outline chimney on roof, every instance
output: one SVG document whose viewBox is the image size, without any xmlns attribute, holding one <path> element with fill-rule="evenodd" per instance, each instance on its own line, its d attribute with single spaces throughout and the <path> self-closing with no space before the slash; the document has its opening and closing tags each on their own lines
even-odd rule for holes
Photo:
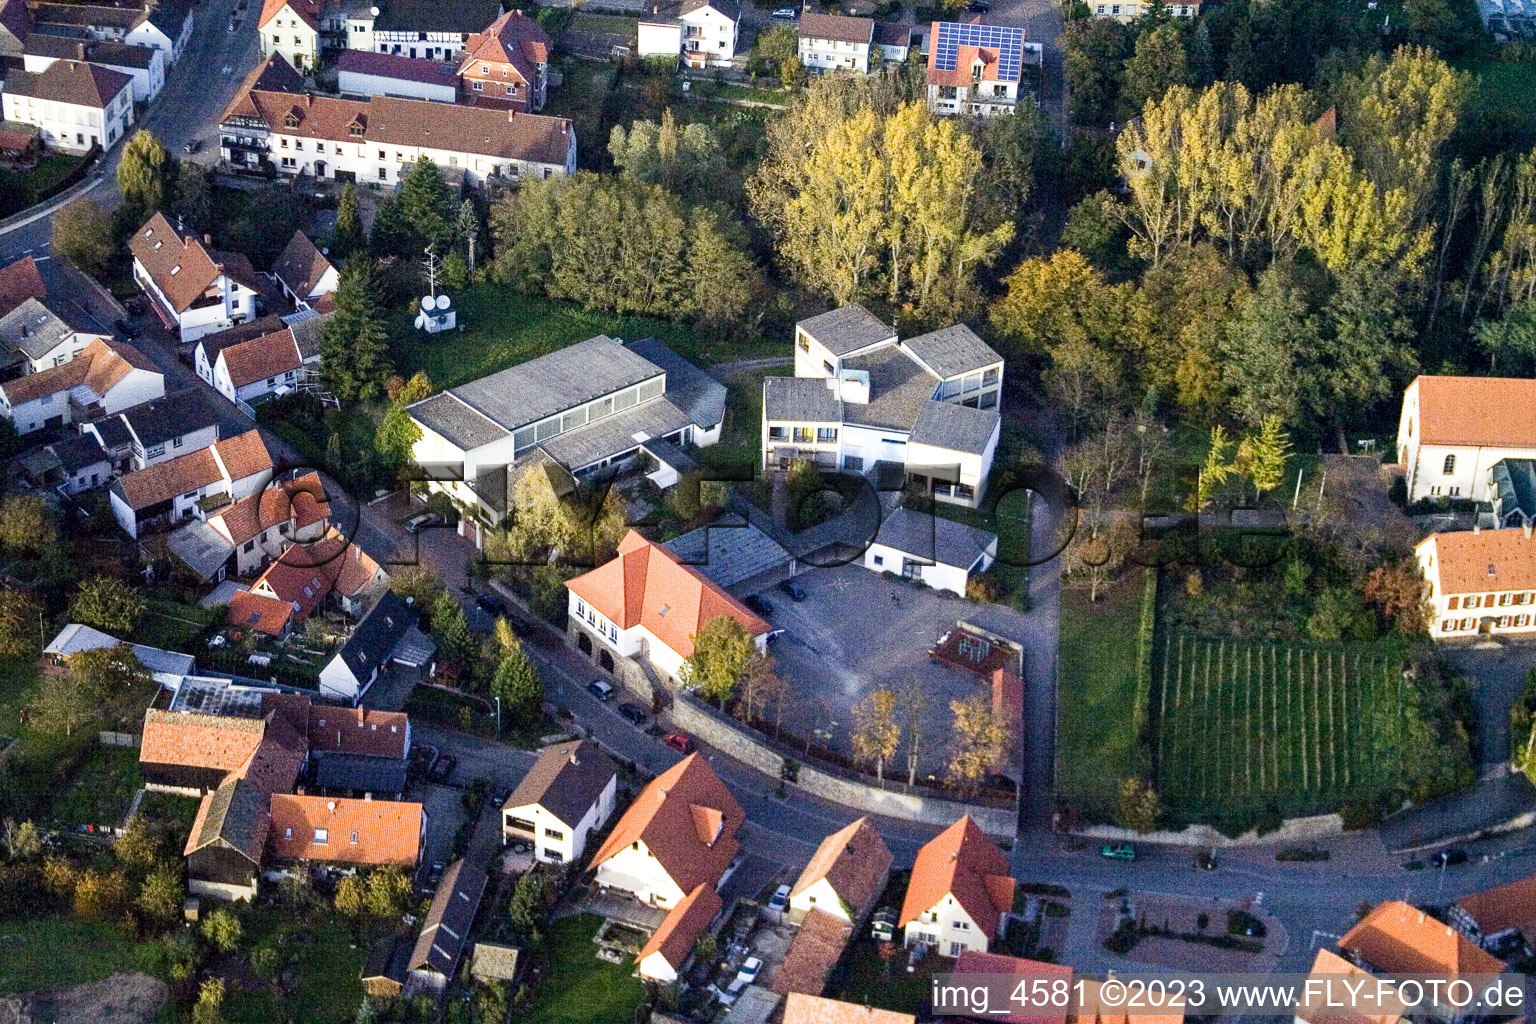
<svg viewBox="0 0 1536 1024">
<path fill-rule="evenodd" d="M 365 791 L 363 799 L 366 801 L 371 801 L 372 797 L 371 792 Z"/>
<path fill-rule="evenodd" d="M 1480 523 L 1478 522 L 1474 522 L 1473 527 L 1473 534 L 1480 534 L 1481 530 Z"/>
<path fill-rule="evenodd" d="M 363 724 L 365 717 L 365 709 L 361 706 L 359 706 L 355 709 L 356 713 L 356 719 L 359 725 Z"/>
<path fill-rule="evenodd" d="M 1533 536 L 1533 523 L 1530 518 L 1526 517 L 1522 521 L 1522 531 L 1524 536 L 1528 539 Z"/>
</svg>

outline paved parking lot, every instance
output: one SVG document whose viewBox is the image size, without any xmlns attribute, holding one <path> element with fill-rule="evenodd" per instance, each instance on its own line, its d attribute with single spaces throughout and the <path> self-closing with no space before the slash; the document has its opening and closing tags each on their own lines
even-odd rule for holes
<svg viewBox="0 0 1536 1024">
<path fill-rule="evenodd" d="M 858 565 L 808 571 L 795 578 L 806 589 L 806 600 L 797 603 L 776 588 L 764 592 L 774 606 L 771 624 L 785 630 L 771 648 L 788 688 L 783 721 L 784 728 L 804 738 L 817 729 L 831 731 L 831 749 L 851 755 L 852 707 L 880 686 L 899 691 L 914 683 L 927 693 L 925 753 L 920 755 L 919 774 L 941 774 L 945 763 L 946 741 L 953 719 L 949 701 L 983 694 L 990 702 L 990 683 L 962 670 L 928 662 L 927 650 L 960 619 L 981 620 L 986 627 L 1004 636 L 1024 637 L 1023 617 L 998 606 L 981 606 L 949 594 L 889 580 Z M 904 773 L 905 753 L 901 753 L 901 768 L 886 770 Z"/>
</svg>

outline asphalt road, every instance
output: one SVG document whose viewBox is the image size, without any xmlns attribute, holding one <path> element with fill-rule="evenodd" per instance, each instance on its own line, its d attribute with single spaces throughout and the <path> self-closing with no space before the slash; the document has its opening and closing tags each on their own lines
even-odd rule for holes
<svg viewBox="0 0 1536 1024">
<path fill-rule="evenodd" d="M 259 43 L 253 20 L 245 18 L 237 32 L 228 32 L 228 24 L 237 0 L 206 0 L 194 9 L 194 31 L 180 59 L 168 75 L 165 87 L 140 121 L 129 132 L 142 128 L 153 132 L 171 153 L 182 158 L 183 145 L 195 138 L 202 142 L 201 151 L 192 158 L 209 166 L 218 160 L 217 125 L 219 115 L 232 99 L 243 75 L 254 66 L 259 57 Z M 0 234 L 0 262 L 8 262 L 25 255 L 47 256 L 52 222 L 52 213 Z M 97 166 L 101 181 L 85 195 L 111 209 L 121 200 L 114 181 L 123 146 L 120 142 Z"/>
</svg>

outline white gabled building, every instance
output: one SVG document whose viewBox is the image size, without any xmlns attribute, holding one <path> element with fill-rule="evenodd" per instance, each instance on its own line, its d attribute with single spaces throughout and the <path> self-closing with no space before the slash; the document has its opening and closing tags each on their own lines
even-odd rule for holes
<svg viewBox="0 0 1536 1024">
<path fill-rule="evenodd" d="M 208 447 L 119 477 L 110 487 L 109 495 L 113 516 L 130 538 L 137 539 L 142 529 L 152 521 L 162 521 L 173 525 L 192 518 L 205 520 L 210 513 L 231 502 L 263 490 L 272 479 L 273 463 L 258 430 L 253 430 L 229 439 L 218 441 Z"/>
<path fill-rule="evenodd" d="M 132 98 L 135 103 L 146 103 L 154 99 L 164 86 L 167 58 L 164 51 L 155 47 L 114 41 L 85 40 L 34 33 L 27 38 L 24 59 L 24 71 L 40 73 L 59 60 L 76 60 L 103 67 L 129 76 L 133 81 Z"/>
<path fill-rule="evenodd" d="M 1042 44 L 1025 42 L 1023 28 L 976 23 L 933 22 L 930 29 L 927 80 L 929 109 L 938 114 L 967 114 L 985 116 L 1014 113 L 1019 98 L 1023 64 L 1040 63 L 1043 57 Z"/>
<path fill-rule="evenodd" d="M 904 945 L 924 944 L 941 956 L 954 958 L 969 950 L 987 953 L 992 942 L 1000 938 L 1013 904 L 1017 884 L 1010 872 L 1008 859 L 967 814 L 923 847 L 915 859 L 910 882 L 897 924 L 904 929 Z"/>
<path fill-rule="evenodd" d="M 244 255 L 217 251 L 192 236 L 184 237 L 158 212 L 129 238 L 134 277 L 167 327 L 176 329 L 182 341 L 192 341 L 254 317 L 258 290 L 255 272 Z"/>
<path fill-rule="evenodd" d="M 395 185 L 417 159 L 428 158 L 449 173 L 462 173 L 465 181 L 477 187 L 493 176 L 515 182 L 525 177 L 545 179 L 575 172 L 577 146 L 570 120 L 514 111 L 456 105 L 386 96 L 353 100 L 250 89 L 230 106 L 221 124 L 221 156 L 234 167 L 252 169 L 268 162 L 287 175 Z"/>
<path fill-rule="evenodd" d="M 541 863 L 574 864 L 584 856 L 589 837 L 604 827 L 616 807 L 617 775 L 614 763 L 591 740 L 575 740 L 548 746 L 502 806 L 504 843 L 525 842 Z"/>
<path fill-rule="evenodd" d="M 987 571 L 995 559 L 998 539 L 996 534 L 904 507 L 883 514 L 877 534 L 865 550 L 863 565 L 872 571 L 894 573 L 904 578 L 920 580 L 933 589 L 947 591 L 963 598 L 971 575 Z"/>
<path fill-rule="evenodd" d="M 762 467 L 783 468 L 803 458 L 827 470 L 872 474 L 882 464 L 901 468 L 908 484 L 939 500 L 976 507 L 982 499 L 1000 433 L 999 407 L 1004 360 L 966 326 L 958 324 L 904 341 L 860 304 L 851 305 L 800 322 L 796 327 L 794 378 L 765 378 L 762 420 Z"/>
<path fill-rule="evenodd" d="M 42 371 L 0 383 L 0 417 L 10 420 L 18 434 L 71 423 L 83 423 L 109 416 L 164 395 L 164 377 L 148 358 L 130 345 L 97 339 L 89 343 L 79 357 Z"/>
<path fill-rule="evenodd" d="M 868 73 L 873 55 L 883 62 L 901 63 L 905 61 L 909 55 L 912 25 L 807 11 L 802 14 L 798 25 L 799 43 L 799 58 L 806 69 L 815 72 L 846 70 Z"/>
<path fill-rule="evenodd" d="M 325 5 L 321 0 L 265 0 L 258 21 L 258 31 L 262 56 L 278 53 L 299 71 L 312 70 L 318 66 L 321 48 L 320 39 L 321 24 Z"/>
<path fill-rule="evenodd" d="M 1426 584 L 1424 596 L 1429 608 L 1429 635 L 1438 640 L 1488 635 L 1527 634 L 1536 630 L 1536 541 L 1529 526 L 1515 529 L 1456 531 L 1432 534 L 1416 546 L 1415 557 Z"/>
<path fill-rule="evenodd" d="M 689 67 L 722 66 L 730 63 L 735 54 L 739 35 L 740 9 L 738 0 L 685 0 L 678 16 L 681 27 L 681 57 Z"/>
<path fill-rule="evenodd" d="M 789 903 L 789 919 L 799 923 L 814 909 L 857 927 L 874 908 L 874 903 L 884 890 L 894 857 L 866 815 L 832 834 L 823 841 L 791 888 Z"/>
<path fill-rule="evenodd" d="M 1498 497 L 1492 471 L 1501 460 L 1536 460 L 1536 422 L 1520 412 L 1536 405 L 1536 380 L 1522 379 L 1420 375 L 1405 389 L 1397 441 L 1397 461 L 1404 471 L 1408 502 L 1429 498 L 1460 498 L 1478 502 L 1491 501 Z"/>
<path fill-rule="evenodd" d="M 12 70 L 6 77 L 2 100 L 4 120 L 37 126 L 47 147 L 67 153 L 85 153 L 96 145 L 107 151 L 120 141 L 134 122 L 133 78 L 108 68 L 75 60 L 55 60 L 39 73 Z"/>
<path fill-rule="evenodd" d="M 35 27 L 41 32 L 60 36 L 119 42 L 162 50 L 169 65 L 176 62 L 190 39 L 193 26 L 193 5 L 191 0 L 156 0 L 154 4 L 117 6 L 87 3 L 48 2 L 28 4 Z"/>
<path fill-rule="evenodd" d="M 0 319 L 0 344 L 14 352 L 25 375 L 64 364 L 79 357 L 92 340 L 108 341 L 107 336 L 79 330 L 62 320 L 47 305 L 35 298 L 28 298 Z"/>
</svg>

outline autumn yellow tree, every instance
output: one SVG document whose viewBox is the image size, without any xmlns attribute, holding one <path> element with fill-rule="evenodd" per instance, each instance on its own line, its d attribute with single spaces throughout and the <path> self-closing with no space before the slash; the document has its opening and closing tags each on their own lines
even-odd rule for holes
<svg viewBox="0 0 1536 1024">
<path fill-rule="evenodd" d="M 987 774 L 1004 761 L 1012 742 L 1010 727 L 994 712 L 990 702 L 978 695 L 961 700 L 951 700 L 950 705 L 954 718 L 948 774 L 952 781 L 966 788 L 974 788 Z"/>
<path fill-rule="evenodd" d="M 856 757 L 874 763 L 878 780 L 883 781 L 883 765 L 897 753 L 901 736 L 901 730 L 896 717 L 897 695 L 889 689 L 881 688 L 870 693 L 854 707 L 854 730 L 852 736 L 853 749 Z"/>
</svg>

